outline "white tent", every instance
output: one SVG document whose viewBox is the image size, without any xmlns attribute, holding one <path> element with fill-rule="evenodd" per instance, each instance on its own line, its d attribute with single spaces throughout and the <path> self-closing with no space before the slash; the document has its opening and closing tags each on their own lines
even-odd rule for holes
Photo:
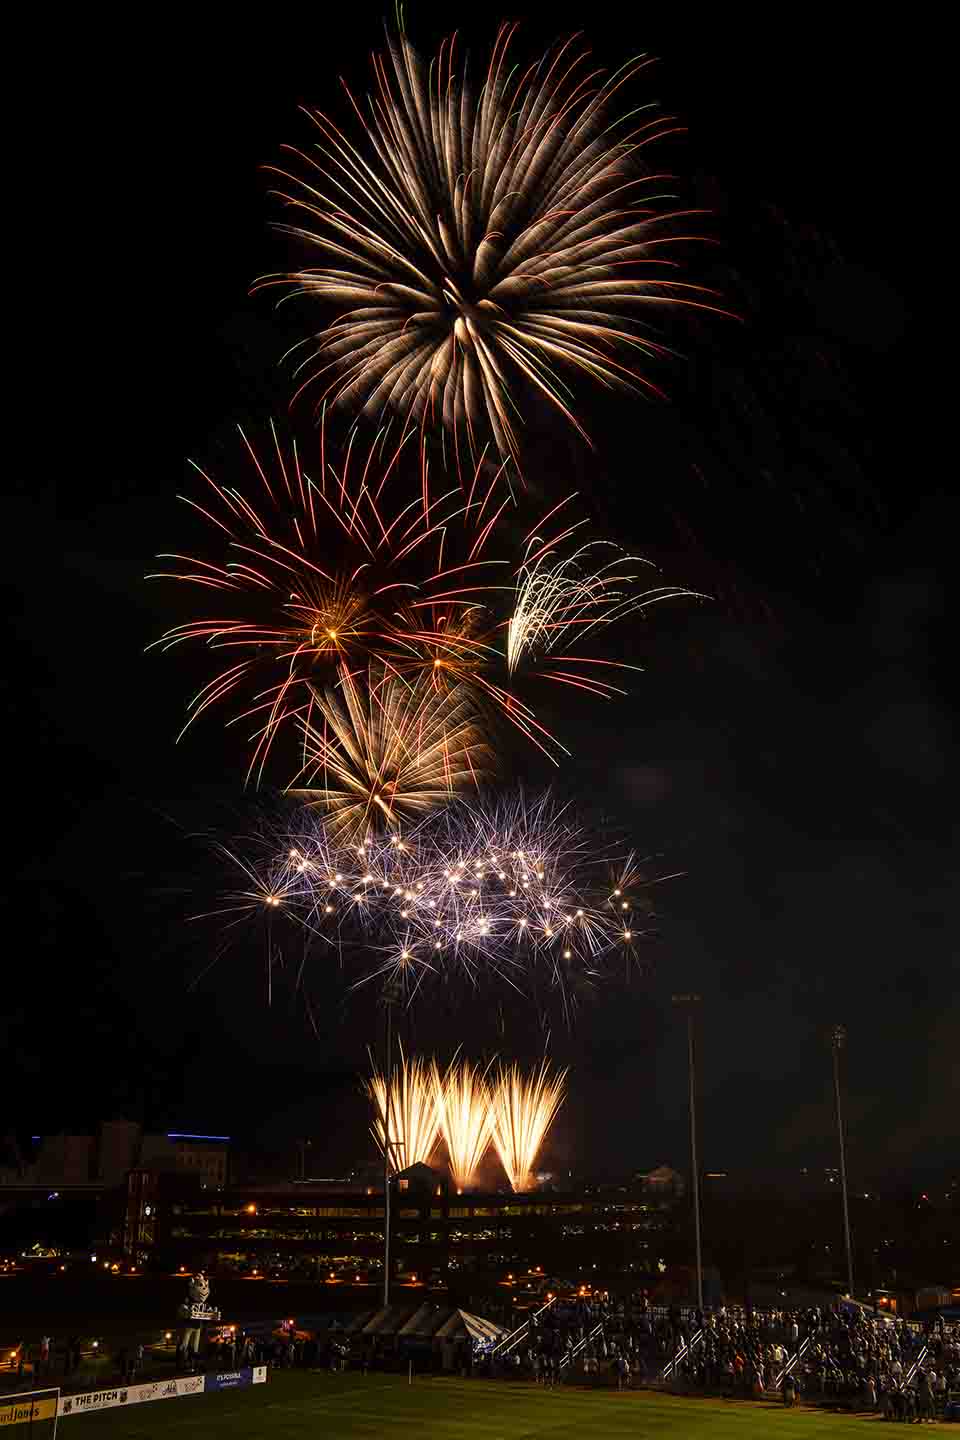
<svg viewBox="0 0 960 1440">
<path fill-rule="evenodd" d="M 424 1302 L 403 1325 L 398 1332 L 400 1336 L 412 1336 L 427 1337 L 433 1335 L 439 1323 L 447 1318 L 450 1312 L 448 1305 L 442 1307 L 430 1302 Z"/>
<path fill-rule="evenodd" d="M 409 1317 L 409 1307 L 390 1306 L 379 1310 L 371 1317 L 363 1327 L 361 1333 L 365 1335 L 379 1334 L 381 1335 L 396 1334 Z"/>
<path fill-rule="evenodd" d="M 489 1320 L 471 1314 L 457 1308 L 436 1332 L 435 1339 L 454 1339 L 465 1336 L 473 1340 L 493 1341 L 509 1333 L 505 1328 Z"/>
</svg>

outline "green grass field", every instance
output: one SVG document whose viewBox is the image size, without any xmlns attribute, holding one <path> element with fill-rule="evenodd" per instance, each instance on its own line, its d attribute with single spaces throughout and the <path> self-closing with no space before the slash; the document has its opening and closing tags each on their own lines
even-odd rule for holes
<svg viewBox="0 0 960 1440">
<path fill-rule="evenodd" d="M 315 1374 L 272 1375 L 265 1386 L 150 1403 L 135 1408 L 62 1419 L 59 1434 L 66 1440 L 187 1440 L 191 1437 L 226 1437 L 230 1440 L 297 1440 L 312 1435 L 340 1439 L 421 1436 L 434 1440 L 617 1440 L 751 1440 L 755 1437 L 790 1436 L 792 1440 L 844 1440 L 876 1434 L 869 1420 L 761 1404 L 683 1399 L 651 1392 L 625 1393 L 564 1389 L 545 1391 L 528 1384 L 423 1377 L 410 1386 L 400 1377 Z"/>
</svg>

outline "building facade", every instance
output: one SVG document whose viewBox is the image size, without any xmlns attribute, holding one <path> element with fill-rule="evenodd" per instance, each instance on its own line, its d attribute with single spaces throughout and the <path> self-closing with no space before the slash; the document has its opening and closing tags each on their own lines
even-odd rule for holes
<svg viewBox="0 0 960 1440">
<path fill-rule="evenodd" d="M 127 1250 L 138 1263 L 172 1270 L 201 1268 L 213 1272 L 323 1280 L 365 1278 L 381 1268 L 384 1242 L 384 1199 L 382 1187 L 341 1182 L 292 1182 L 284 1186 L 242 1186 L 213 1191 L 178 1175 L 132 1172 L 128 1186 Z M 391 1195 L 391 1226 L 393 1253 L 398 1273 L 438 1278 L 455 1271 L 500 1271 L 533 1269 L 573 1276 L 579 1271 L 651 1271 L 660 1259 L 658 1241 L 668 1220 L 669 1204 L 638 1182 L 629 1185 L 569 1190 L 542 1189 L 529 1193 L 453 1193 L 443 1176 L 420 1165 L 396 1178 Z"/>
</svg>

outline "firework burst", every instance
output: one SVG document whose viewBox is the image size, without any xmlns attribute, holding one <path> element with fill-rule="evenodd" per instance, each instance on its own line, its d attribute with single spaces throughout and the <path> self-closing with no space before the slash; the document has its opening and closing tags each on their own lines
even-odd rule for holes
<svg viewBox="0 0 960 1440">
<path fill-rule="evenodd" d="M 217 705 L 229 711 L 229 724 L 250 723 L 250 774 L 261 780 L 270 749 L 282 728 L 301 736 L 301 771 L 326 769 L 378 805 L 400 755 L 411 778 L 410 718 L 429 736 L 448 733 L 442 792 L 458 789 L 461 772 L 479 772 L 480 746 L 465 733 L 469 725 L 508 722 L 554 761 L 565 748 L 517 691 L 533 675 L 603 698 L 624 691 L 608 680 L 613 661 L 582 653 L 585 639 L 660 600 L 695 594 L 679 587 L 643 585 L 639 561 L 610 544 L 580 540 L 585 520 L 569 518 L 572 495 L 552 508 L 523 540 L 519 567 L 506 555 L 498 532 L 507 501 L 492 501 L 493 482 L 463 501 L 459 489 L 394 504 L 394 479 L 405 441 L 391 451 L 382 435 L 361 461 L 350 444 L 339 463 L 328 460 L 324 431 L 320 435 L 317 482 L 309 476 L 295 445 L 287 455 L 273 431 L 274 464 L 268 465 L 243 436 L 256 484 L 242 491 L 204 477 L 211 493 L 207 505 L 187 501 L 213 528 L 218 559 L 171 555 L 176 568 L 158 573 L 219 597 L 222 607 L 172 627 L 155 643 L 167 650 L 197 640 L 226 660 L 190 703 L 187 725 Z M 330 748 L 326 735 L 350 729 L 378 740 L 377 754 L 359 790 L 356 772 L 342 773 L 347 751 L 355 765 L 364 746 Z M 360 701 L 357 687 L 363 673 L 379 675 L 378 688 Z M 438 793 L 438 768 L 424 774 L 422 790 Z M 387 716 L 404 721 L 392 739 L 387 735 Z M 438 758 L 420 737 L 416 749 L 432 762 Z"/>
<path fill-rule="evenodd" d="M 321 431 L 316 479 L 306 472 L 295 444 L 287 454 L 272 430 L 273 461 L 262 460 L 241 430 L 256 482 L 246 493 L 202 475 L 210 489 L 205 503 L 186 502 L 213 526 L 222 550 L 217 561 L 177 554 L 162 556 L 176 567 L 148 578 L 172 578 L 217 595 L 222 608 L 170 628 L 156 644 L 167 650 L 194 640 L 229 658 L 190 703 L 187 725 L 215 704 L 231 709 L 231 723 L 250 720 L 253 729 L 250 771 L 261 774 L 271 745 L 283 725 L 309 722 L 315 685 L 331 683 L 371 657 L 381 659 L 403 673 L 455 674 L 485 658 L 475 618 L 479 595 L 491 582 L 465 524 L 466 509 L 457 490 L 438 497 L 397 498 L 394 478 L 405 442 L 391 449 L 381 434 L 363 458 L 350 446 L 338 464 L 327 458 L 325 436 Z M 457 538 L 463 540 L 460 558 L 451 559 Z"/>
<path fill-rule="evenodd" d="M 451 1176 L 459 1194 L 475 1183 L 476 1174 L 491 1141 L 492 1121 L 489 1091 L 484 1074 L 470 1062 L 454 1060 L 443 1076 L 434 1061 L 433 1074 L 440 1130 L 447 1148 Z"/>
<path fill-rule="evenodd" d="M 344 669 L 338 692 L 314 693 L 314 718 L 303 721 L 307 759 L 301 777 L 304 785 L 291 787 L 292 794 L 323 810 L 328 831 L 338 839 L 357 842 L 382 825 L 396 830 L 402 820 L 423 815 L 466 786 L 476 785 L 489 766 L 491 753 L 481 731 L 469 691 L 461 684 L 439 693 L 427 680 L 410 681 L 380 665 L 372 664 L 362 677 Z"/>
<path fill-rule="evenodd" d="M 516 1065 L 502 1071 L 491 1086 L 492 1134 L 494 1144 L 512 1189 L 519 1193 L 533 1187 L 533 1169 L 544 1138 L 564 1099 L 566 1071 L 551 1075 L 548 1061 L 544 1060 L 538 1069 L 526 1077 Z"/>
<path fill-rule="evenodd" d="M 524 559 L 517 572 L 513 607 L 506 629 L 506 665 L 511 676 L 518 668 L 535 669 L 539 675 L 604 698 L 625 691 L 604 679 L 602 667 L 624 670 L 638 667 L 579 653 L 579 646 L 589 634 L 631 614 L 639 614 L 662 600 L 707 597 L 678 586 L 641 586 L 638 567 L 655 568 L 639 557 L 626 554 L 614 542 L 590 540 L 567 552 L 562 545 L 581 529 L 585 521 L 575 521 L 550 539 L 532 532 L 526 539 Z M 550 517 L 567 504 L 565 500 Z M 596 563 L 605 554 L 605 563 Z"/>
<path fill-rule="evenodd" d="M 389 1142 L 391 1169 L 395 1172 L 404 1170 L 415 1164 L 429 1164 L 439 1137 L 438 1105 L 432 1070 L 418 1059 L 407 1060 L 401 1053 L 401 1064 L 393 1070 L 390 1088 Z M 371 1131 L 382 1151 L 385 1145 L 386 1125 L 387 1089 L 385 1076 L 376 1070 L 367 1088 L 376 1115 Z"/>
<path fill-rule="evenodd" d="M 302 955 L 317 947 L 324 974 L 335 955 L 356 986 L 393 982 L 409 1003 L 427 980 L 475 988 L 486 983 L 502 984 L 545 1008 L 557 998 L 569 1020 L 582 994 L 614 968 L 626 974 L 643 965 L 643 952 L 658 932 L 652 889 L 671 875 L 652 874 L 631 855 L 617 854 L 547 795 L 531 800 L 518 793 L 508 800 L 457 799 L 408 829 L 378 827 L 361 840 L 348 839 L 318 811 L 303 807 L 265 843 L 260 835 L 245 853 L 224 850 L 241 879 L 226 892 L 220 912 L 230 925 L 269 922 L 275 945 L 288 925 Z"/>
<path fill-rule="evenodd" d="M 702 287 L 680 281 L 670 248 L 697 237 L 682 233 L 693 211 L 673 209 L 667 176 L 641 170 L 644 147 L 676 128 L 673 118 L 642 107 L 620 120 L 609 118 L 613 99 L 651 60 L 641 56 L 604 80 L 571 40 L 524 70 L 508 57 L 514 26 L 501 27 L 480 90 L 475 92 L 451 38 L 427 66 L 402 33 L 374 63 L 376 86 L 366 118 L 350 96 L 361 131 L 354 141 L 321 112 L 309 112 L 321 135 L 314 151 L 291 150 L 291 167 L 278 169 L 281 198 L 298 213 L 285 230 L 319 254 L 315 267 L 262 280 L 343 307 L 298 365 L 303 384 L 324 385 L 323 396 L 377 419 L 387 408 L 423 425 L 440 422 L 453 437 L 459 461 L 464 444 L 475 458 L 491 439 L 501 457 L 517 460 L 516 403 L 510 386 L 516 376 L 545 395 L 583 435 L 563 372 L 580 372 L 606 386 L 657 389 L 641 372 L 616 357 L 624 348 L 642 361 L 665 353 L 642 321 L 644 311 L 667 304 L 712 308 Z"/>
</svg>

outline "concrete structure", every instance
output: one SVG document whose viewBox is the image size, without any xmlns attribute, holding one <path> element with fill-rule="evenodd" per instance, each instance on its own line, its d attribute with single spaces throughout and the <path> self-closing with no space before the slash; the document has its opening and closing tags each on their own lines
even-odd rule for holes
<svg viewBox="0 0 960 1440">
<path fill-rule="evenodd" d="M 87 1185 L 107 1190 L 125 1186 L 129 1172 L 140 1167 L 159 1173 L 172 1172 L 199 1177 L 201 1184 L 220 1188 L 228 1183 L 230 1136 L 184 1133 L 145 1134 L 137 1123 L 123 1120 L 103 1121 L 96 1136 L 64 1134 L 33 1138 L 31 1155 L 9 1154 L 14 1163 L 0 1168 L 0 1183 L 56 1189 Z"/>
<path fill-rule="evenodd" d="M 107 1186 L 112 1187 L 123 1184 L 129 1171 L 137 1162 L 141 1139 L 141 1127 L 134 1122 L 122 1120 L 103 1122 L 100 1131 L 98 1149 L 97 1179 Z"/>
<path fill-rule="evenodd" d="M 97 1183 L 96 1164 L 96 1137 L 90 1136 L 61 1134 L 41 1138 L 33 1161 L 25 1167 L 24 1180 L 57 1187 Z"/>
<path fill-rule="evenodd" d="M 181 1132 L 170 1132 L 163 1135 L 144 1135 L 139 1154 L 139 1167 L 159 1172 L 174 1172 L 197 1176 L 202 1184 L 210 1188 L 221 1188 L 226 1185 L 229 1177 L 229 1153 L 230 1137 L 192 1134 Z"/>
<path fill-rule="evenodd" d="M 137 1171 L 130 1174 L 125 1245 L 136 1264 L 157 1263 L 161 1268 L 284 1275 L 309 1279 L 352 1278 L 381 1268 L 384 1238 L 384 1198 L 382 1185 L 336 1186 L 293 1181 L 285 1185 L 207 1188 L 176 1173 Z M 393 1250 L 397 1272 L 424 1276 L 451 1271 L 540 1269 L 576 1277 L 578 1270 L 635 1271 L 638 1276 L 656 1268 L 672 1196 L 645 1193 L 642 1184 L 514 1193 L 452 1193 L 444 1176 L 421 1165 L 399 1175 L 391 1199 Z"/>
</svg>

